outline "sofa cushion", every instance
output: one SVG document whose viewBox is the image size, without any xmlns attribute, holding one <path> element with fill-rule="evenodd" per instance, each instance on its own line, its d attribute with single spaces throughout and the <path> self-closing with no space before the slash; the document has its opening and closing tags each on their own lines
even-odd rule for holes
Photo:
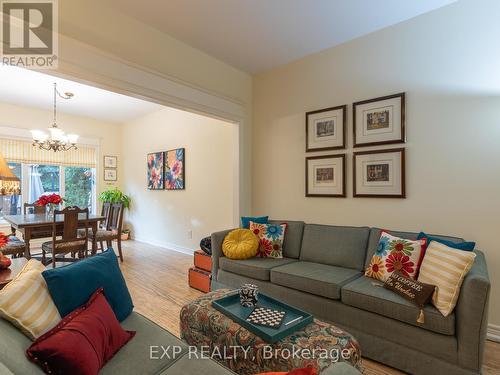
<svg viewBox="0 0 500 375">
<path fill-rule="evenodd" d="M 135 338 L 117 352 L 110 362 L 107 363 L 99 373 L 99 375 L 132 374 L 158 374 L 178 360 L 187 353 L 187 346 L 180 340 L 153 322 L 141 315 L 133 312 L 130 316 L 121 323 L 124 330 L 136 331 Z M 174 356 L 170 350 L 168 356 L 163 354 L 162 345 L 165 349 L 170 346 L 171 351 L 173 346 L 177 346 L 181 353 Z M 155 359 L 150 359 L 150 354 Z"/>
<path fill-rule="evenodd" d="M 330 265 L 355 269 L 360 271 L 364 269 L 364 263 L 366 250 L 370 229 L 367 227 L 356 227 L 334 226 L 308 224 L 305 225 L 300 256 L 300 260 Z"/>
<path fill-rule="evenodd" d="M 288 258 L 253 258 L 245 260 L 232 260 L 222 256 L 219 261 L 220 269 L 240 275 L 266 281 L 270 280 L 270 270 L 273 268 L 290 263 L 295 262 L 297 260 Z"/>
<path fill-rule="evenodd" d="M 375 228 L 371 228 L 369 236 L 364 268 L 368 267 L 369 264 L 377 248 L 379 241 L 381 232 L 384 231 L 394 236 L 400 237 L 405 239 L 414 240 L 418 239 L 418 233 L 410 232 L 394 231 L 385 229 Z M 460 243 L 464 242 L 464 239 L 455 237 L 444 236 L 440 235 L 430 235 L 433 237 L 455 243 Z"/>
<path fill-rule="evenodd" d="M 283 256 L 289 258 L 294 258 L 298 259 L 300 255 L 303 234 L 305 223 L 302 221 L 293 221 L 271 220 L 270 223 L 277 224 L 286 223 L 287 227 L 283 244 Z"/>
<path fill-rule="evenodd" d="M 167 369 L 163 371 L 160 375 L 185 375 L 192 374 L 215 375 L 226 375 L 235 374 L 234 372 L 228 369 L 220 364 L 214 360 L 207 359 L 202 357 L 200 353 L 198 359 L 196 355 L 192 355 L 190 359 L 188 355 L 184 356 Z M 206 352 L 204 355 L 206 356 Z"/>
<path fill-rule="evenodd" d="M 138 313 L 132 312 L 121 324 L 123 329 L 137 332 L 133 340 L 128 343 L 105 365 L 99 373 L 101 375 L 128 374 L 158 374 L 171 365 L 183 355 L 187 353 L 187 346 L 180 340 L 148 319 Z M 18 374 L 28 375 L 43 374 L 42 370 L 26 358 L 25 350 L 33 343 L 10 323 L 0 317 L 0 361 L 8 368 Z M 149 360 L 150 352 L 150 346 L 158 346 L 158 358 L 162 353 L 161 345 L 166 346 L 178 345 L 182 352 L 174 358 L 165 356 L 159 359 Z"/>
<path fill-rule="evenodd" d="M 316 263 L 299 261 L 271 269 L 271 282 L 280 285 L 321 296 L 333 299 L 340 299 L 341 287 L 349 282 L 362 275 L 361 271 L 340 267 L 327 265 Z"/>
<path fill-rule="evenodd" d="M 25 353 L 26 349 L 32 344 L 32 341 L 13 325 L 4 319 L 0 317 L 0 362 L 11 371 L 15 371 L 16 374 L 30 375 L 39 374 L 44 374 L 42 370 L 36 365 L 28 360 Z M 1 371 L 0 374 L 4 374 Z"/>
<path fill-rule="evenodd" d="M 343 286 L 341 292 L 341 299 L 344 304 L 371 312 L 390 318 L 423 328 L 430 331 L 447 335 L 454 335 L 455 331 L 455 315 L 452 314 L 445 318 L 435 307 L 428 305 L 424 308 L 425 316 L 425 323 L 421 324 L 416 322 L 419 315 L 419 308 L 409 301 L 387 289 L 383 288 L 382 283 L 363 276 Z"/>
</svg>

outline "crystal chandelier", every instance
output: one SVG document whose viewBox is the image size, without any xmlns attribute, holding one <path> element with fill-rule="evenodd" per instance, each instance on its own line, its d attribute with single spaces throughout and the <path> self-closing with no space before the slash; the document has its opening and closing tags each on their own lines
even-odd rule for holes
<svg viewBox="0 0 500 375">
<path fill-rule="evenodd" d="M 68 100 L 72 98 L 75 94 L 68 92 L 61 94 L 57 89 L 57 83 L 54 83 L 54 92 L 53 115 L 53 122 L 52 126 L 48 128 L 49 134 L 40 130 L 31 130 L 33 141 L 33 146 L 37 146 L 41 149 L 48 150 L 48 151 L 53 150 L 54 152 L 61 151 L 65 151 L 73 149 L 77 149 L 77 143 L 79 136 L 75 134 L 70 134 L 66 135 L 57 125 L 56 119 L 57 113 L 57 97 L 60 97 L 61 99 Z"/>
</svg>

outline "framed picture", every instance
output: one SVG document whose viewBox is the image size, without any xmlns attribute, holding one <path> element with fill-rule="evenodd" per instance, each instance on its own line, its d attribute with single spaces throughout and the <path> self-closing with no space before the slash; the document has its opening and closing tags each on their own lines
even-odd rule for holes
<svg viewBox="0 0 500 375">
<path fill-rule="evenodd" d="M 158 152 L 154 153 L 149 153 L 147 156 L 147 188 L 150 190 L 160 190 L 164 189 L 164 152 Z"/>
<path fill-rule="evenodd" d="M 405 148 L 381 150 L 372 151 L 358 152 L 354 153 L 353 162 L 353 197 L 376 197 L 399 198 L 405 198 Z"/>
<path fill-rule="evenodd" d="M 346 141 L 346 119 L 347 105 L 306 112 L 306 152 L 331 150 L 338 149 L 344 149 Z"/>
<path fill-rule="evenodd" d="M 117 181 L 117 170 L 115 169 L 104 169 L 104 181 Z"/>
<path fill-rule="evenodd" d="M 403 143 L 406 141 L 405 134 L 405 92 L 397 94 L 353 103 L 353 119 L 354 147 L 359 147 L 381 145 L 397 143 Z"/>
<path fill-rule="evenodd" d="M 306 197 L 346 197 L 345 162 L 345 154 L 340 155 L 334 155 L 307 157 L 306 160 Z"/>
<path fill-rule="evenodd" d="M 117 167 L 117 157 L 115 156 L 104 156 L 104 168 L 112 168 L 116 169 Z"/>
<path fill-rule="evenodd" d="M 167 190 L 181 190 L 185 189 L 185 148 L 177 148 L 179 149 L 170 150 L 166 152 L 165 169 L 165 184 Z"/>
</svg>

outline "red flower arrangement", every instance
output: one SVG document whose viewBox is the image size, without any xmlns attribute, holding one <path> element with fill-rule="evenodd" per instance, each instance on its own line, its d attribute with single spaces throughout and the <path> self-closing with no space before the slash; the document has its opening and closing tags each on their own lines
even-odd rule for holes
<svg viewBox="0 0 500 375">
<path fill-rule="evenodd" d="M 0 269 L 4 269 L 8 268 L 11 264 L 11 260 L 0 251 Z M 4 233 L 0 232 L 0 249 L 2 248 L 8 243 L 9 239 Z"/>
<path fill-rule="evenodd" d="M 36 202 L 35 203 L 36 205 L 41 206 L 45 206 L 49 204 L 52 204 L 57 205 L 62 203 L 63 202 L 63 198 L 59 195 L 54 193 L 55 194 L 44 195 L 40 196 Z"/>
<path fill-rule="evenodd" d="M 8 242 L 9 241 L 9 237 L 7 236 L 2 232 L 0 232 L 0 249 L 4 247 Z"/>
</svg>

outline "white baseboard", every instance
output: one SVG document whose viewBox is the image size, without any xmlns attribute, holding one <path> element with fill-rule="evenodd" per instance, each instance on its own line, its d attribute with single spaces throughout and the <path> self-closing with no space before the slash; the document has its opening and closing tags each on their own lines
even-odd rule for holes
<svg viewBox="0 0 500 375">
<path fill-rule="evenodd" d="M 500 326 L 498 325 L 489 324 L 487 330 L 487 339 L 492 341 L 499 342 L 500 342 Z"/>
<path fill-rule="evenodd" d="M 191 255 L 194 253 L 195 249 L 184 247 L 174 244 L 166 242 L 155 241 L 151 241 L 151 240 L 138 237 L 133 237 L 132 239 L 136 241 L 145 243 L 151 245 L 167 249 L 168 250 L 172 250 L 177 252 L 186 254 Z"/>
</svg>

